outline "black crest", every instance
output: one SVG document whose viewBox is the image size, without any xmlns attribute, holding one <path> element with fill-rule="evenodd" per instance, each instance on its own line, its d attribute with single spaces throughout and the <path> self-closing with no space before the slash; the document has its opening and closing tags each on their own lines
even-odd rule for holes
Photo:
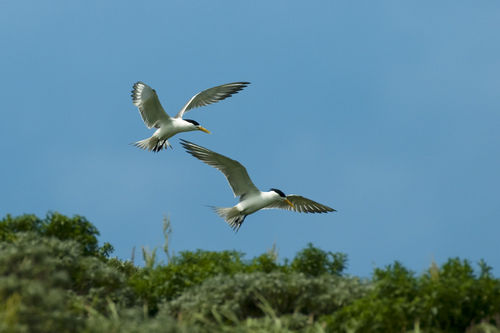
<svg viewBox="0 0 500 333">
<path fill-rule="evenodd" d="M 286 198 L 286 196 L 281 190 L 273 188 L 271 188 L 270 191 L 273 191 L 280 195 L 281 197 Z"/>
<path fill-rule="evenodd" d="M 197 126 L 201 125 L 196 121 L 191 119 L 183 119 L 186 121 L 193 124 L 193 125 Z"/>
</svg>

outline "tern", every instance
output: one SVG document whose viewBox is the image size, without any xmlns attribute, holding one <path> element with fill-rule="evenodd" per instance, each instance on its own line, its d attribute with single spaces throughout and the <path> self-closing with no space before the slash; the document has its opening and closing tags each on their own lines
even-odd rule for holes
<svg viewBox="0 0 500 333">
<path fill-rule="evenodd" d="M 172 147 L 167 140 L 171 137 L 178 133 L 183 132 L 199 130 L 209 134 L 211 133 L 194 120 L 188 119 L 182 119 L 184 113 L 194 108 L 214 103 L 225 99 L 238 92 L 247 86 L 250 82 L 238 82 L 230 83 L 210 88 L 200 92 L 192 97 L 177 114 L 175 117 L 170 117 L 164 110 L 154 89 L 139 80 L 134 84 L 131 97 L 134 105 L 138 107 L 143 120 L 146 126 L 150 129 L 154 127 L 158 128 L 150 138 L 135 142 L 134 145 L 138 147 L 149 151 L 158 152 L 168 147 Z"/>
<path fill-rule="evenodd" d="M 285 195 L 281 190 L 273 188 L 266 192 L 260 191 L 253 183 L 249 176 L 245 167 L 239 162 L 188 141 L 181 139 L 181 145 L 185 148 L 188 153 L 222 172 L 227 179 L 235 197 L 239 196 L 239 203 L 232 207 L 212 207 L 218 215 L 224 219 L 236 233 L 247 216 L 262 209 L 278 208 L 297 212 L 312 213 L 324 213 L 336 211 L 337 210 L 299 195 Z"/>
</svg>

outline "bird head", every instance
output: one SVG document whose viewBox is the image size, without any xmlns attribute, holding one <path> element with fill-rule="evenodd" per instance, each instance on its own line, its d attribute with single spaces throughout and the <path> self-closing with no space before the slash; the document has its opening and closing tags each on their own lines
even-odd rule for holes
<svg viewBox="0 0 500 333">
<path fill-rule="evenodd" d="M 278 194 L 281 198 L 283 200 L 289 205 L 293 208 L 295 208 L 293 204 L 292 203 L 281 190 L 273 188 L 271 188 L 270 191 L 273 191 Z"/>
<path fill-rule="evenodd" d="M 197 121 L 190 119 L 183 119 L 186 121 L 190 123 L 194 126 L 194 129 L 192 130 L 199 130 L 204 132 L 208 134 L 210 134 L 212 133 L 205 128 L 200 125 Z"/>
</svg>

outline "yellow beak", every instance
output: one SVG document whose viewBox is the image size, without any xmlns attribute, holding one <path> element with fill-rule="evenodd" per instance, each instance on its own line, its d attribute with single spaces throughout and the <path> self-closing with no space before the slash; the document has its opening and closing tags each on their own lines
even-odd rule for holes
<svg viewBox="0 0 500 333">
<path fill-rule="evenodd" d="M 199 126 L 198 129 L 199 130 L 204 132 L 208 134 L 211 134 L 211 132 L 205 128 L 201 126 Z"/>
<path fill-rule="evenodd" d="M 295 208 L 293 204 L 291 204 L 293 203 L 288 200 L 289 199 L 285 199 L 285 202 L 291 206 L 293 208 Z"/>
</svg>

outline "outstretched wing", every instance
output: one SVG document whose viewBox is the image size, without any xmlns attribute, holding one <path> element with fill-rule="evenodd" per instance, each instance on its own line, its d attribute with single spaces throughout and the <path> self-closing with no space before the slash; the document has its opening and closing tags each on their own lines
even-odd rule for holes
<svg viewBox="0 0 500 333">
<path fill-rule="evenodd" d="M 179 112 L 175 117 L 178 118 L 182 118 L 184 113 L 194 108 L 218 102 L 219 101 L 225 99 L 238 92 L 247 86 L 250 82 L 235 82 L 222 85 L 207 89 L 193 96 Z"/>
<path fill-rule="evenodd" d="M 297 211 L 295 212 L 314 213 L 324 213 L 331 212 L 336 210 L 332 208 L 314 201 L 298 195 L 287 195 L 286 198 L 294 205 L 293 209 L 286 201 L 281 200 L 277 202 L 275 202 L 265 208 L 276 208 Z"/>
<path fill-rule="evenodd" d="M 155 90 L 141 81 L 139 81 L 134 84 L 132 92 L 132 100 L 134 105 L 138 107 L 139 111 L 145 124 L 148 128 L 157 127 L 158 129 L 160 123 L 169 119 L 169 117 L 161 105 Z"/>
<path fill-rule="evenodd" d="M 239 196 L 250 193 L 259 191 L 251 180 L 244 166 L 237 161 L 209 150 L 186 140 L 180 139 L 181 143 L 188 153 L 209 165 L 218 169 L 225 175 L 232 189 L 235 196 Z"/>
</svg>

